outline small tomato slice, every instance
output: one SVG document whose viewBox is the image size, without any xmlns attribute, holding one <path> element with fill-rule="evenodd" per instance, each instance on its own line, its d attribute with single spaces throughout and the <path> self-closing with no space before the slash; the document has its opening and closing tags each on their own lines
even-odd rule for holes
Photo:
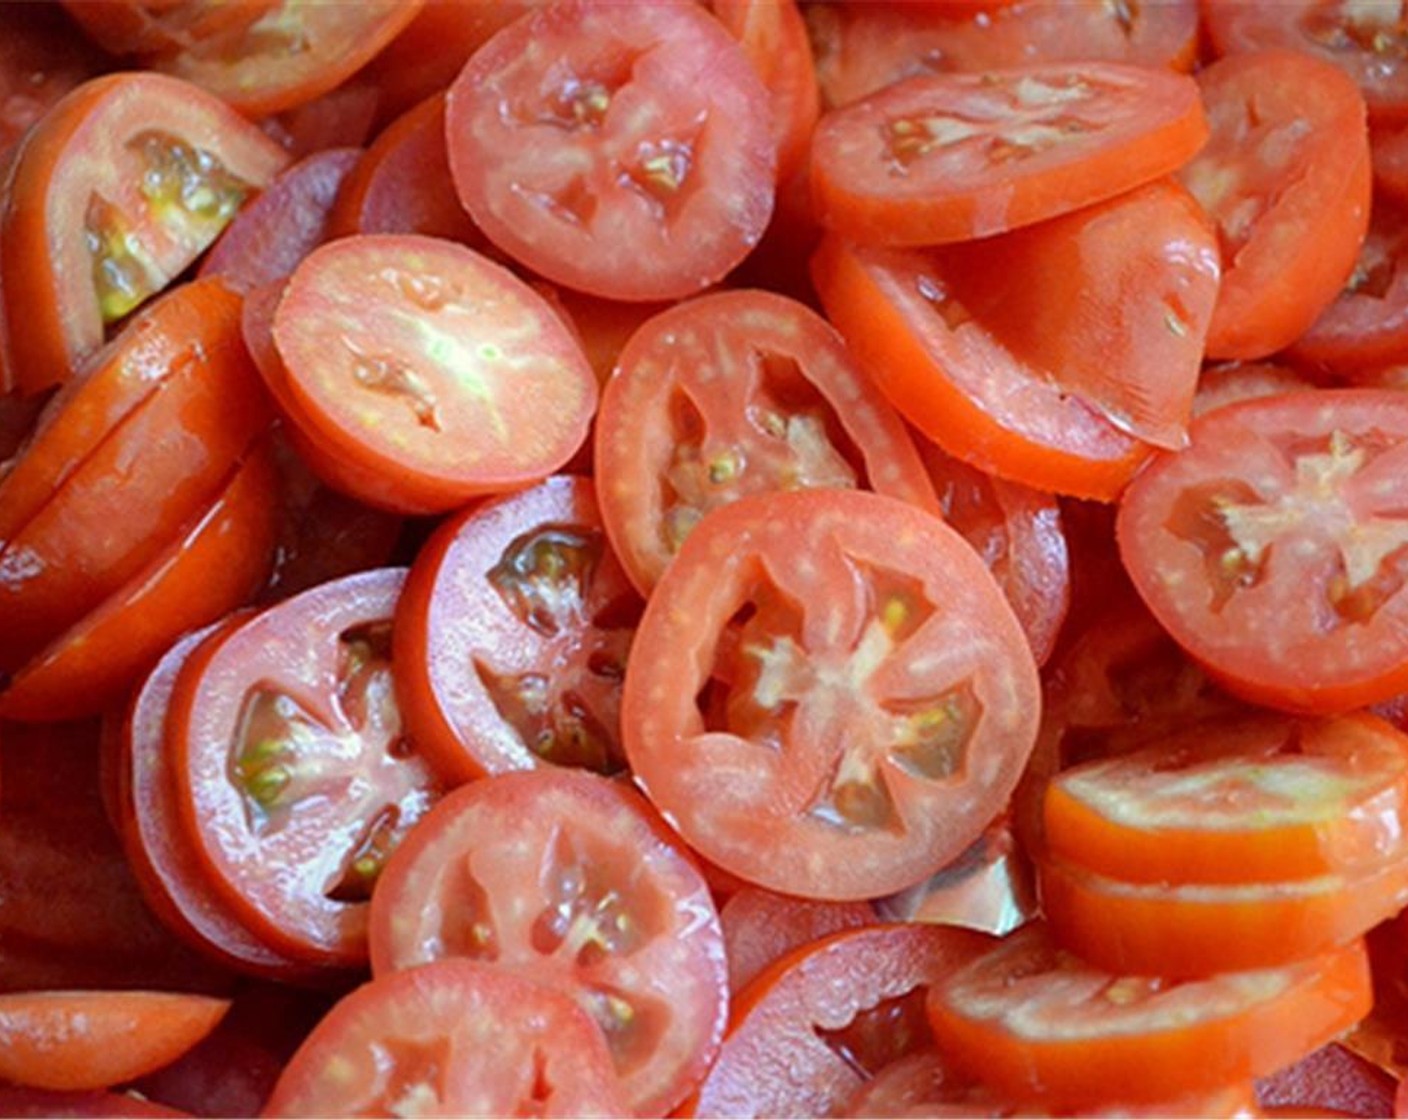
<svg viewBox="0 0 1408 1120">
<path fill-rule="evenodd" d="M 20 148 L 0 226 L 0 269 L 5 275 L 5 304 L 13 363 L 20 389 L 30 394 L 68 379 L 82 360 L 102 344 L 105 326 L 123 317 L 174 279 L 212 242 L 250 195 L 265 186 L 288 159 L 281 150 L 220 100 L 188 84 L 157 74 L 124 73 L 96 79 L 73 90 L 42 119 Z"/>
<path fill-rule="evenodd" d="M 1057 949 L 1043 926 L 1031 925 L 1007 938 L 991 951 L 930 989 L 928 1008 L 937 1046 L 958 1068 L 1014 1100 L 1083 1111 L 1119 1097 L 1127 1103 L 1168 1101 L 1246 1081 L 1282 1068 L 1332 1038 L 1365 1014 L 1371 1002 L 1367 956 L 1362 941 L 1280 968 L 1227 974 L 1189 982 L 1103 972 Z"/>
<path fill-rule="evenodd" d="M 289 418 L 309 440 L 356 461 L 361 470 L 388 478 L 388 491 L 355 494 L 375 505 L 391 500 L 399 512 L 444 512 L 479 494 L 516 488 L 546 476 L 566 462 L 585 439 L 598 392 L 596 380 L 576 340 L 551 306 L 509 271 L 455 243 L 417 236 L 371 235 L 334 240 L 309 254 L 291 276 L 273 316 L 273 338 L 287 380 L 271 386 Z"/>
<path fill-rule="evenodd" d="M 1199 381 L 1192 408 L 1193 416 L 1199 416 L 1208 411 L 1245 400 L 1314 388 L 1314 383 L 1291 367 L 1274 362 L 1229 362 L 1213 364 L 1205 367 Z"/>
<path fill-rule="evenodd" d="M 853 362 L 836 331 L 803 304 L 772 293 L 752 290 L 712 293 L 664 311 L 641 326 L 626 345 L 605 388 L 595 430 L 595 463 L 604 519 L 615 548 L 632 580 L 644 591 L 654 586 L 694 526 L 710 511 L 752 493 L 803 488 L 866 488 L 934 511 L 934 492 L 903 422 Z"/>
<path fill-rule="evenodd" d="M 548 768 L 490 776 L 449 793 L 393 858 L 373 898 L 372 956 L 375 975 L 448 956 L 469 956 L 551 985 L 589 1012 L 606 1038 L 626 1103 L 635 1115 L 664 1115 L 680 1102 L 705 1073 L 717 1049 L 726 1017 L 727 985 L 723 938 L 707 886 L 686 850 L 643 800 L 627 786 L 582 771 Z"/>
<path fill-rule="evenodd" d="M 450 89 L 445 114 L 450 164 L 459 196 L 476 223 L 501 250 L 550 280 L 603 297 L 632 300 L 680 299 L 713 284 L 743 259 L 758 241 L 771 213 L 777 159 L 768 94 L 741 47 L 712 17 L 692 4 L 673 2 L 627 5 L 580 0 L 528 14 L 477 51 Z"/>
<path fill-rule="evenodd" d="M 878 923 L 875 909 L 867 901 L 833 902 L 797 898 L 745 885 L 731 895 L 719 911 L 728 962 L 730 991 L 733 997 L 774 962 L 798 947 L 840 931 Z"/>
<path fill-rule="evenodd" d="M 267 1117 L 377 1117 L 395 1115 L 466 1117 L 612 1117 L 628 1115 L 599 1028 L 569 997 L 532 979 L 471 961 L 445 960 L 377 978 L 344 997 L 315 1028 L 291 1059 L 262 1112 Z"/>
<path fill-rule="evenodd" d="M 321 585 L 260 613 L 194 654 L 181 671 L 167 718 L 168 748 L 174 753 L 176 798 L 184 833 L 216 890 L 240 921 L 282 954 L 313 964 L 351 967 L 365 962 L 368 898 L 387 857 L 438 796 L 438 787 L 406 736 L 393 692 L 390 628 L 405 571 L 383 568 Z"/>
<path fill-rule="evenodd" d="M 805 490 L 748 497 L 712 513 L 690 536 L 647 603 L 627 670 L 622 715 L 626 752 L 637 781 L 701 856 L 760 886 L 805 897 L 855 899 L 891 893 L 921 880 L 958 855 L 998 813 L 1015 784 L 1035 738 L 1039 683 L 1025 636 L 989 572 L 964 539 L 933 515 L 893 499 L 858 491 Z"/>
<path fill-rule="evenodd" d="M 1089 62 L 1016 67 L 970 75 L 935 75 L 907 80 L 822 118 L 812 139 L 811 174 L 816 213 L 823 226 L 862 243 L 913 246 L 969 240 L 1017 228 L 1111 198 L 1177 170 L 1201 146 L 1208 135 L 1196 84 L 1187 76 L 1137 67 Z"/>
<path fill-rule="evenodd" d="M 7 155 L 36 121 L 67 92 L 104 69 L 107 61 L 78 35 L 57 6 L 34 4 L 7 4 L 0 8 L 0 167 L 4 167 Z"/>
<path fill-rule="evenodd" d="M 561 476 L 519 493 L 475 508 L 445 523 L 419 552 L 397 609 L 395 632 L 398 695 L 410 733 L 437 771 L 454 783 L 505 770 L 531 768 L 545 763 L 582 766 L 607 774 L 623 769 L 619 707 L 628 651 L 643 604 L 610 549 L 589 479 Z"/>
</svg>

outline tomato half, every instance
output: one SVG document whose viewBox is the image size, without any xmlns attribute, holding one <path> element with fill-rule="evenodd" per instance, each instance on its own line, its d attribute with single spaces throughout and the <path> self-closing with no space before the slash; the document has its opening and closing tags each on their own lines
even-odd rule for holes
<svg viewBox="0 0 1408 1120">
<path fill-rule="evenodd" d="M 933 488 L 900 418 L 852 361 L 837 333 L 805 305 L 765 291 L 715 292 L 663 312 L 644 323 L 626 345 L 605 388 L 595 430 L 595 463 L 604 521 L 625 570 L 643 591 L 653 587 L 694 526 L 710 511 L 751 493 L 804 488 L 866 488 L 935 511 Z"/>
<path fill-rule="evenodd" d="M 438 772 L 455 783 L 490 773 L 556 762 L 611 773 L 624 767 L 620 741 L 620 690 L 635 624 L 643 605 L 609 547 L 590 480 L 561 475 L 528 490 L 479 507 L 449 521 L 420 550 L 397 609 L 395 632 L 398 695 L 409 730 Z"/>
<path fill-rule="evenodd" d="M 771 211 L 777 161 L 768 94 L 739 44 L 706 12 L 683 2 L 628 5 L 582 0 L 528 14 L 476 53 L 450 88 L 445 114 L 450 164 L 459 196 L 476 223 L 500 249 L 550 280 L 608 298 L 646 300 L 685 297 L 714 283 L 743 259 L 761 236 Z"/>
<path fill-rule="evenodd" d="M 335 240 L 307 255 L 290 278 L 274 314 L 272 330 L 284 378 L 270 384 L 287 417 L 305 437 L 378 479 L 376 492 L 355 495 L 402 512 L 444 512 L 476 495 L 520 487 L 560 468 L 584 440 L 597 398 L 597 382 L 578 344 L 551 306 L 508 270 L 455 243 L 417 236 L 368 235 Z"/>
<path fill-rule="evenodd" d="M 1012 935 L 987 954 L 930 989 L 928 1010 L 939 1049 L 961 1070 L 1016 1100 L 1084 1111 L 1118 1098 L 1125 1102 L 1164 1101 L 1241 1082 L 1287 1065 L 1331 1038 L 1361 1017 L 1371 1004 L 1367 958 L 1362 941 L 1283 968 L 1236 973 L 1186 982 L 1104 973 L 1057 949 L 1042 926 L 1032 925 Z"/>
<path fill-rule="evenodd" d="M 168 715 L 167 740 L 174 759 L 176 799 L 183 831 L 211 883 L 238 918 L 280 953 L 314 964 L 352 967 L 365 961 L 368 897 L 388 855 L 432 804 L 439 789 L 405 733 L 393 694 L 390 627 L 405 570 L 381 569 L 321 585 L 260 613 L 194 653 L 179 675 Z"/>
<path fill-rule="evenodd" d="M 867 898 L 912 886 L 960 853 L 998 812 L 1015 784 L 1035 736 L 1039 685 L 1025 636 L 989 572 L 963 539 L 931 513 L 866 492 L 810 490 L 750 496 L 712 513 L 692 533 L 648 601 L 628 665 L 622 711 L 626 751 L 636 780 L 700 855 L 751 882 L 786 893 L 830 899 Z"/>
<path fill-rule="evenodd" d="M 1298 711 L 1344 711 L 1408 691 L 1408 643 L 1400 617 L 1408 608 L 1408 525 L 1401 517 L 1402 462 L 1408 454 L 1408 400 L 1393 390 L 1349 389 L 1294 393 L 1248 401 L 1205 414 L 1192 424 L 1190 448 L 1178 455 L 1161 456 L 1132 484 L 1120 506 L 1118 526 L 1120 553 L 1140 594 L 1167 631 L 1230 690 L 1255 701 Z"/>
<path fill-rule="evenodd" d="M 910 79 L 822 118 L 814 134 L 811 161 L 812 189 L 818 217 L 824 226 L 861 243 L 917 246 L 962 241 L 1007 231 L 1099 202 L 1172 173 L 1197 151 L 1208 135 L 1196 84 L 1186 76 L 1136 67 L 1091 62 L 1036 65 L 958 75 L 937 75 Z"/>
<path fill-rule="evenodd" d="M 248 196 L 266 185 L 287 159 L 282 150 L 217 98 L 180 81 L 159 75 L 128 73 L 96 79 L 78 87 L 53 108 L 27 138 L 18 155 L 0 226 L 0 269 L 5 275 L 5 307 L 18 386 L 29 394 L 65 380 L 103 341 L 105 325 L 122 318 L 182 272 L 217 236 Z"/>
<path fill-rule="evenodd" d="M 469 956 L 567 991 L 604 1031 L 625 1100 L 635 1115 L 663 1115 L 680 1102 L 708 1069 L 723 1032 L 728 994 L 722 935 L 707 886 L 680 842 L 631 788 L 593 774 L 553 767 L 488 777 L 450 792 L 393 857 L 373 898 L 372 958 L 375 975 L 448 956 Z"/>
<path fill-rule="evenodd" d="M 455 1116 L 613 1117 L 628 1115 L 600 1032 L 587 1014 L 562 993 L 523 977 L 470 961 L 446 960 L 377 978 L 343 998 L 319 1024 L 289 1062 L 262 1113 L 270 1117 L 374 1117 L 405 1114 Z"/>
</svg>

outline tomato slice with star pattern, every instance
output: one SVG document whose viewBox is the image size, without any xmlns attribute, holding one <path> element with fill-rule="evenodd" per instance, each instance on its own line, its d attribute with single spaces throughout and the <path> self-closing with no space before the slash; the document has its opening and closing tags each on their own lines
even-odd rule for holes
<svg viewBox="0 0 1408 1120">
<path fill-rule="evenodd" d="M 701 856 L 752 883 L 803 897 L 857 899 L 892 893 L 920 881 L 961 853 L 1002 809 L 1032 748 L 1037 728 L 1039 682 L 1027 639 L 991 574 L 964 539 L 931 513 L 866 491 L 807 490 L 750 496 L 708 515 L 692 533 L 648 601 L 628 667 L 622 708 L 626 753 L 638 782 Z"/>
<path fill-rule="evenodd" d="M 1408 401 L 1392 390 L 1348 389 L 1293 393 L 1243 402 L 1205 414 L 1193 423 L 1186 452 L 1160 456 L 1131 484 L 1120 505 L 1117 526 L 1120 552 L 1137 590 L 1168 632 L 1230 690 L 1247 699 L 1294 711 L 1345 711 L 1392 697 L 1408 688 L 1408 519 L 1403 514 L 1408 497 Z"/>
</svg>

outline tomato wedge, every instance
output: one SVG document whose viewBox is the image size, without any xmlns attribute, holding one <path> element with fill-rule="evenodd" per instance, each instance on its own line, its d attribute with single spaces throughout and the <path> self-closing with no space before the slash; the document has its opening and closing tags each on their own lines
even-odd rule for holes
<svg viewBox="0 0 1408 1120">
<path fill-rule="evenodd" d="M 1090 62 L 1015 67 L 969 75 L 936 75 L 910 79 L 823 117 L 814 133 L 811 164 L 813 194 L 819 220 L 826 227 L 861 243 L 912 246 L 969 240 L 1007 231 L 1110 198 L 1175 171 L 1203 145 L 1208 133 L 1196 84 L 1186 76 L 1132 66 Z"/>
<path fill-rule="evenodd" d="M 1186 982 L 1111 974 L 1085 964 L 1056 948 L 1043 926 L 1032 925 L 1012 935 L 987 954 L 930 989 L 928 1008 L 936 1042 L 956 1067 L 1015 1100 L 1084 1112 L 1119 1097 L 1126 1103 L 1165 1101 L 1246 1081 L 1294 1062 L 1362 1017 L 1371 1005 L 1367 956 L 1362 941 L 1282 968 L 1228 974 Z"/>
<path fill-rule="evenodd" d="M 702 857 L 759 886 L 804 897 L 855 899 L 890 893 L 918 882 L 959 854 L 997 813 L 1015 785 L 1035 737 L 1039 684 L 1025 636 L 989 572 L 964 540 L 935 516 L 893 499 L 858 491 L 805 490 L 746 497 L 709 515 L 692 533 L 646 604 L 627 671 L 621 716 L 626 750 L 636 780 Z"/>
<path fill-rule="evenodd" d="M 469 956 L 527 976 L 568 993 L 603 1029 L 626 1103 L 636 1116 L 664 1115 L 680 1102 L 709 1068 L 723 1032 L 727 1001 L 723 938 L 707 886 L 684 848 L 634 790 L 596 775 L 560 767 L 495 775 L 449 793 L 392 859 L 373 898 L 372 961 L 375 975 L 448 956 Z"/>
<path fill-rule="evenodd" d="M 285 153 L 219 99 L 183 82 L 157 74 L 126 73 L 95 79 L 70 92 L 29 135 L 19 152 L 0 225 L 0 258 L 13 364 L 20 390 L 31 394 L 68 379 L 81 361 L 102 344 L 105 326 L 123 317 L 178 276 L 218 235 L 247 197 L 264 187 L 287 161 Z"/>
<path fill-rule="evenodd" d="M 584 0 L 534 11 L 499 34 L 473 56 L 448 92 L 446 123 L 450 164 L 460 198 L 476 223 L 501 250 L 550 280 L 609 299 L 652 300 L 690 296 L 720 279 L 755 246 L 769 220 L 776 173 L 776 152 L 768 94 L 741 47 L 716 20 L 692 4 L 676 2 L 628 5 Z"/>
</svg>

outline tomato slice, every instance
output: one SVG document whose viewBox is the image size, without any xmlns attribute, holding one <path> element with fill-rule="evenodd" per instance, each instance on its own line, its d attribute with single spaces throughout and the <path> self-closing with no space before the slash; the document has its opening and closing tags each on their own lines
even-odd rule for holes
<svg viewBox="0 0 1408 1120">
<path fill-rule="evenodd" d="M 875 909 L 867 901 L 833 902 L 797 898 L 745 885 L 731 895 L 720 910 L 720 922 L 724 937 L 729 974 L 729 991 L 734 997 L 767 968 L 794 949 L 835 933 L 878 923 Z"/>
<path fill-rule="evenodd" d="M 919 251 L 854 246 L 828 236 L 812 259 L 812 275 L 828 316 L 841 333 L 859 364 L 910 423 L 952 455 L 996 477 L 1059 493 L 1113 501 L 1151 452 L 1150 446 L 1123 431 L 1090 404 L 1052 382 L 1047 371 L 1023 362 L 949 293 L 952 274 L 939 250 Z"/>
<path fill-rule="evenodd" d="M 1365 1060 L 1348 1047 L 1337 1042 L 1331 1042 L 1292 1065 L 1258 1082 L 1256 1096 L 1262 1115 L 1307 1115 L 1394 1116 L 1395 1080 L 1389 1073 Z"/>
<path fill-rule="evenodd" d="M 289 1063 L 265 1106 L 265 1115 L 289 1117 L 374 1117 L 404 1114 L 456 1116 L 614 1117 L 628 1115 L 599 1029 L 566 995 L 523 976 L 466 960 L 443 960 L 402 972 L 380 976 L 349 994 L 319 1023 Z"/>
<path fill-rule="evenodd" d="M 622 712 L 625 746 L 636 780 L 700 855 L 747 880 L 784 893 L 831 899 L 867 898 L 909 887 L 957 856 L 997 813 L 1015 785 L 1035 737 L 1039 684 L 1026 639 L 989 572 L 964 540 L 933 515 L 892 499 L 857 491 L 808 490 L 747 497 L 710 515 L 695 529 L 653 593 L 639 627 L 627 672 Z"/>
<path fill-rule="evenodd" d="M 0 1075 L 10 1082 L 46 1089 L 76 1091 L 100 1089 L 129 1082 L 176 1059 L 210 1032 L 229 1009 L 229 1001 L 200 995 L 154 991 L 103 992 L 102 991 L 0 993 Z"/>
<path fill-rule="evenodd" d="M 738 995 L 731 1012 L 729 1030 L 717 1060 L 686 1111 L 688 1115 L 746 1117 L 829 1116 L 866 1081 L 894 1060 L 929 1044 L 930 1037 L 923 1006 L 929 988 L 986 951 L 992 941 L 971 931 L 925 925 L 880 925 L 841 932 L 801 947 L 776 962 Z"/>
<path fill-rule="evenodd" d="M 459 196 L 477 225 L 506 253 L 552 281 L 608 298 L 639 300 L 682 298 L 713 284 L 743 259 L 760 238 L 770 216 L 777 164 L 768 94 L 739 44 L 710 15 L 687 3 L 619 4 L 584 2 L 533 11 L 478 50 L 449 90 L 446 115 L 450 164 Z"/>
<path fill-rule="evenodd" d="M 336 240 L 312 252 L 293 273 L 274 314 L 273 338 L 288 380 L 274 391 L 290 419 L 311 439 L 355 460 L 363 470 L 389 477 L 399 512 L 441 512 L 462 505 L 470 496 L 514 488 L 546 476 L 566 462 L 585 438 L 597 398 L 596 380 L 578 344 L 551 306 L 509 271 L 457 244 L 418 236 L 369 235 Z M 356 495 L 379 505 L 387 492 Z"/>
<path fill-rule="evenodd" d="M 1140 883 L 1246 884 L 1370 870 L 1408 855 L 1403 816 L 1408 809 L 1408 737 L 1368 714 L 1323 721 L 1306 721 L 1270 716 L 1191 729 L 1145 750 L 1064 770 L 1048 787 L 1045 802 L 1045 841 L 1048 852 L 1100 874 Z"/>
<path fill-rule="evenodd" d="M 1207 339 L 1207 355 L 1216 358 L 1258 359 L 1280 349 L 1300 336 L 1332 301 L 1350 277 L 1368 226 L 1372 177 L 1363 99 L 1352 82 L 1334 66 L 1305 54 L 1280 49 L 1230 56 L 1204 69 L 1197 77 L 1212 129 L 1208 144 L 1179 172 L 1182 180 L 1216 223 L 1223 261 L 1223 278 Z"/>
<path fill-rule="evenodd" d="M 1103 876 L 1063 860 L 1045 858 L 1038 860 L 1038 884 L 1046 919 L 1055 941 L 1092 964 L 1115 972 L 1147 976 L 1194 977 L 1287 965 L 1346 944 L 1397 913 L 1408 901 L 1408 861 L 1403 858 L 1366 870 L 1284 881 L 1227 884 L 1128 882 Z"/>
<path fill-rule="evenodd" d="M 0 1107 L 7 1116 L 44 1118 L 50 1120 L 57 1118 L 146 1118 L 153 1120 L 186 1117 L 191 1114 L 158 1104 L 132 1092 L 61 1092 L 5 1086 L 0 1086 Z"/>
<path fill-rule="evenodd" d="M 7 155 L 35 122 L 66 93 L 105 68 L 108 61 L 86 41 L 73 33 L 73 26 L 55 6 L 34 4 L 7 4 L 0 8 L 0 168 L 5 166 Z"/>
<path fill-rule="evenodd" d="M 604 520 L 620 559 L 638 588 L 653 588 L 691 530 L 708 512 L 752 493 L 803 488 L 862 487 L 934 510 L 934 492 L 903 423 L 851 360 L 838 334 L 805 305 L 771 293 L 750 290 L 712 293 L 656 315 L 632 336 L 606 386 L 596 424 L 595 456 Z"/>
<path fill-rule="evenodd" d="M 439 795 L 437 785 L 405 734 L 392 690 L 390 625 L 405 570 L 383 568 L 322 585 L 264 611 L 192 656 L 180 673 L 168 716 L 168 749 L 174 752 L 176 799 L 184 833 L 212 884 L 240 921 L 282 954 L 313 964 L 351 967 L 365 962 L 368 897 L 387 857 Z"/>
<path fill-rule="evenodd" d="M 620 743 L 620 691 L 634 626 L 644 606 L 611 552 L 589 479 L 560 476 L 515 495 L 473 509 L 449 521 L 421 548 L 397 610 L 395 633 L 398 695 L 411 735 L 439 773 L 456 783 L 491 773 L 554 763 L 613 773 L 625 766 Z"/>
<path fill-rule="evenodd" d="M 1015 67 L 976 74 L 937 75 L 910 79 L 823 117 L 814 134 L 811 162 L 813 195 L 821 224 L 866 244 L 927 245 L 980 238 L 1030 224 L 1105 200 L 1174 172 L 1200 148 L 1208 135 L 1196 84 L 1186 76 L 1136 67 L 1090 62 Z"/>
<path fill-rule="evenodd" d="M 71 719 L 94 714 L 123 699 L 125 691 L 174 639 L 188 629 L 205 625 L 248 601 L 267 579 L 274 557 L 279 503 L 278 480 L 266 447 L 253 452 L 234 472 L 208 507 L 198 512 L 150 562 L 97 607 L 25 664 L 0 691 L 0 718 L 35 720 Z"/>
<path fill-rule="evenodd" d="M 1314 388 L 1314 383 L 1291 367 L 1274 362 L 1231 362 L 1211 364 L 1205 367 L 1200 379 L 1193 403 L 1193 415 L 1198 416 L 1214 409 L 1245 400 Z"/>
<path fill-rule="evenodd" d="M 64 8 L 90 38 L 105 50 L 116 55 L 147 53 L 183 47 L 230 26 L 249 22 L 272 6 L 273 0 L 62 0 Z"/>
<path fill-rule="evenodd" d="M 0 269 L 6 275 L 5 300 L 14 368 L 21 390 L 31 394 L 67 379 L 83 359 L 102 344 L 105 325 L 122 318 L 182 272 L 217 236 L 247 197 L 267 184 L 288 157 L 256 128 L 215 97 L 163 75 L 127 73 L 96 79 L 70 92 L 29 135 L 18 154 L 6 207 L 0 220 Z"/>
<path fill-rule="evenodd" d="M 1012 935 L 987 954 L 930 989 L 928 1008 L 935 1037 L 942 1052 L 961 1070 L 1018 1101 L 1038 1102 L 1050 1107 L 1085 1110 L 1118 1096 L 1128 1103 L 1172 1100 L 1270 1073 L 1318 1047 L 1361 1017 L 1371 1004 L 1367 958 L 1362 941 L 1282 968 L 1228 974 L 1185 982 L 1107 973 L 1058 950 L 1043 927 L 1034 924 Z"/>
<path fill-rule="evenodd" d="M 636 1115 L 664 1115 L 697 1084 L 712 1060 L 723 1032 L 727 997 L 722 933 L 706 886 L 687 852 L 638 795 L 625 786 L 579 770 L 545 769 L 497 775 L 464 785 L 447 796 L 394 856 L 373 898 L 372 958 L 375 975 L 450 955 L 478 958 L 568 992 L 604 1030 L 628 1109 Z"/>
<path fill-rule="evenodd" d="M 1347 389 L 1306 392 L 1248 401 L 1206 414 L 1194 423 L 1187 452 L 1159 458 L 1133 483 L 1120 506 L 1118 529 L 1121 555 L 1141 596 L 1168 632 L 1228 688 L 1242 697 L 1297 711 L 1345 711 L 1408 691 L 1408 657 L 1400 616 L 1408 607 L 1402 588 L 1408 571 L 1408 525 L 1402 520 L 1401 469 L 1408 432 L 1408 406 L 1397 391 Z"/>
<path fill-rule="evenodd" d="M 415 18 L 423 0 L 365 0 L 355 5 L 304 4 L 293 0 L 275 0 L 246 5 L 242 18 L 195 37 L 187 44 L 157 53 L 149 60 L 154 67 L 211 92 L 244 116 L 255 117 L 298 106 L 334 89 L 370 60 Z"/>
<path fill-rule="evenodd" d="M 343 182 L 362 154 L 357 148 L 332 148 L 319 151 L 280 171 L 265 191 L 238 213 L 201 263 L 199 276 L 220 276 L 229 287 L 241 293 L 287 278 L 307 254 L 328 238 L 330 213 Z"/>
</svg>

